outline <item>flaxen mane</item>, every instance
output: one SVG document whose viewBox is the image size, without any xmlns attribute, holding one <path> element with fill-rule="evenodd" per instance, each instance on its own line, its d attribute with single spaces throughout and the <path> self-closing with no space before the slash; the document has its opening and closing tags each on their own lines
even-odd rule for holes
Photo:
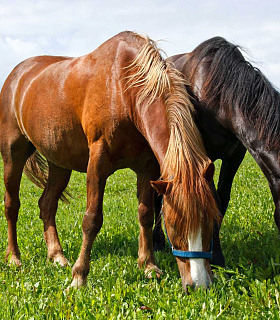
<svg viewBox="0 0 280 320">
<path fill-rule="evenodd" d="M 200 63 L 205 63 L 207 70 L 204 85 L 201 91 L 203 101 L 209 105 L 213 103 L 217 105 L 228 114 L 237 107 L 242 112 L 244 119 L 258 131 L 260 139 L 264 139 L 267 147 L 271 149 L 280 147 L 280 94 L 260 71 L 245 59 L 237 46 L 220 37 L 214 37 L 200 44 L 192 53 L 193 65 L 191 77 Z"/>
<path fill-rule="evenodd" d="M 170 196 L 173 202 L 182 214 L 165 217 L 176 227 L 176 229 L 181 235 L 194 234 L 197 232 L 203 217 L 210 221 L 219 220 L 216 204 L 210 190 L 208 182 L 204 179 L 203 174 L 205 168 L 209 165 L 210 161 L 206 155 L 200 133 L 195 124 L 193 118 L 193 114 L 194 108 L 190 101 L 185 88 L 186 81 L 180 73 L 173 67 L 172 63 L 163 60 L 155 42 L 148 38 L 142 38 L 143 46 L 131 65 L 128 67 L 135 73 L 129 77 L 128 86 L 141 86 L 138 98 L 138 103 L 147 103 L 151 104 L 156 97 L 162 97 L 165 103 L 169 129 L 170 131 L 170 139 L 162 170 L 162 179 L 166 181 L 172 181 L 173 185 Z M 134 37 L 140 37 L 138 34 Z"/>
</svg>

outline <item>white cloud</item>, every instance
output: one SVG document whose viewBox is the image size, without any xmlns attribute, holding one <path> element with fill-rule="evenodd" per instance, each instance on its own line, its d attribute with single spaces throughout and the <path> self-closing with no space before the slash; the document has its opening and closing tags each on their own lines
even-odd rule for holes
<svg viewBox="0 0 280 320">
<path fill-rule="evenodd" d="M 190 51 L 197 45 L 208 38 L 218 35 L 222 36 L 229 40 L 246 47 L 252 54 L 253 60 L 258 62 L 271 80 L 280 88 L 280 62 L 278 58 L 280 50 L 280 25 L 279 21 L 280 3 L 275 0 L 262 1 L 224 0 L 201 1 L 177 0 L 172 1 L 164 0 L 130 0 L 108 1 L 86 0 L 76 1 L 70 0 L 42 1 L 24 0 L 1 0 L 0 5 L 0 86 L 16 64 L 30 56 L 44 54 L 77 56 L 90 52 L 103 42 L 120 31 L 129 30 L 146 33 L 153 39 L 167 39 L 162 45 L 168 55 Z"/>
<path fill-rule="evenodd" d="M 40 51 L 40 47 L 38 44 L 28 41 L 24 41 L 20 39 L 13 39 L 9 37 L 6 37 L 5 39 L 5 43 L 9 50 L 10 49 L 13 53 L 17 54 L 28 55 L 34 53 L 32 52 L 36 52 Z"/>
</svg>

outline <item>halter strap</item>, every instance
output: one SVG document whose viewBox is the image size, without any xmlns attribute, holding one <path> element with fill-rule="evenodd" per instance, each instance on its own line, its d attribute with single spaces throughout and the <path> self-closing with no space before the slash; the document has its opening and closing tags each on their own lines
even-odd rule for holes
<svg viewBox="0 0 280 320">
<path fill-rule="evenodd" d="M 202 259 L 212 259 L 213 245 L 213 239 L 212 237 L 210 252 L 196 251 L 183 251 L 174 249 L 174 248 L 168 236 L 168 235 L 165 224 L 164 213 L 162 209 L 161 208 L 161 213 L 163 221 L 164 230 L 169 244 L 172 250 L 173 255 L 179 257 L 185 258 Z"/>
</svg>

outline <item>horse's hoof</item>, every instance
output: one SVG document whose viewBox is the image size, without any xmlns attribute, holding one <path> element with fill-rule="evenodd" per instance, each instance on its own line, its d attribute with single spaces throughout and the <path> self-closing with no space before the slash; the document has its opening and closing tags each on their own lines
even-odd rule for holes
<svg viewBox="0 0 280 320">
<path fill-rule="evenodd" d="M 15 256 L 11 256 L 11 258 L 9 262 L 9 266 L 14 266 L 19 267 L 21 266 L 21 262 L 19 258 Z"/>
<path fill-rule="evenodd" d="M 146 267 L 145 271 L 144 272 L 146 277 L 150 279 L 154 278 L 156 275 L 156 278 L 160 278 L 163 273 L 162 269 L 161 271 L 157 266 L 154 266 L 150 267 Z"/>
<path fill-rule="evenodd" d="M 65 291 L 67 292 L 65 293 L 69 293 L 69 292 L 71 288 L 78 289 L 84 287 L 86 287 L 87 283 L 87 280 L 82 278 L 83 277 L 79 277 L 77 276 L 73 278 L 72 282 L 67 288 Z"/>
<path fill-rule="evenodd" d="M 10 265 L 8 266 L 13 266 L 20 267 L 21 265 L 20 257 L 20 253 L 14 254 L 12 251 L 12 250 L 7 249 L 6 255 L 5 256 L 5 260 L 6 264 Z"/>
<path fill-rule="evenodd" d="M 56 265 L 58 265 L 62 267 L 66 267 L 71 265 L 70 264 L 68 260 L 62 255 L 58 255 L 60 256 L 56 256 L 53 260 L 53 264 Z"/>
</svg>

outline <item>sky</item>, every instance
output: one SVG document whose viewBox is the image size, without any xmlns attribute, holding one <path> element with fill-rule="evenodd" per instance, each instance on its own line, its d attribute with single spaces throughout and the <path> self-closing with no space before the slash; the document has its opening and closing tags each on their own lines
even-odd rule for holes
<svg viewBox="0 0 280 320">
<path fill-rule="evenodd" d="M 44 1 L 38 0 L 0 0 L 0 88 L 8 75 L 18 63 L 31 56 L 42 55 L 80 56 L 92 51 L 109 38 L 122 31 L 129 30 L 148 35 L 154 40 L 164 40 L 159 44 L 168 56 L 191 51 L 201 42 L 214 36 L 221 36 L 234 43 L 240 45 L 246 49 L 246 57 L 265 74 L 276 87 L 280 89 L 280 0 L 274 0 L 249 1 L 245 0 L 196 0 L 139 0 L 132 1 L 124 0 L 111 1 L 107 0 L 81 0 L 77 1 L 67 0 Z"/>
</svg>

